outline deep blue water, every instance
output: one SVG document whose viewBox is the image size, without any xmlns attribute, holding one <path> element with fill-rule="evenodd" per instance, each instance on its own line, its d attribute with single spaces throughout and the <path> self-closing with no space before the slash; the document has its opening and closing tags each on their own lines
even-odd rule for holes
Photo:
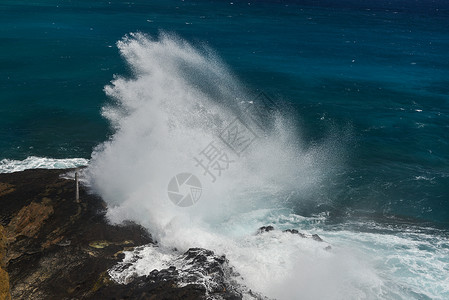
<svg viewBox="0 0 449 300">
<path fill-rule="evenodd" d="M 60 158 L 90 157 L 93 147 L 110 137 L 111 130 L 100 114 L 101 108 L 108 100 L 102 89 L 117 74 L 130 74 L 115 45 L 127 33 L 140 31 L 156 37 L 161 30 L 174 33 L 194 44 L 205 43 L 215 51 L 246 86 L 255 92 L 262 91 L 293 106 L 299 119 L 299 126 L 306 142 L 312 145 L 334 132 L 349 132 L 343 140 L 347 151 L 345 164 L 326 184 L 332 186 L 310 205 L 297 205 L 300 213 L 331 211 L 337 216 L 366 214 L 378 217 L 408 217 L 447 226 L 449 218 L 449 3 L 445 1 L 283 1 L 93 1 L 34 1 L 0 0 L 0 159 L 24 159 L 29 156 Z"/>
</svg>

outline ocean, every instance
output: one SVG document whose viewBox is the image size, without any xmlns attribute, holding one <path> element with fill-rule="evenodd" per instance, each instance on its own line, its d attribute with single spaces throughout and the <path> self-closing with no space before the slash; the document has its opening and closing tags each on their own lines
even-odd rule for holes
<svg viewBox="0 0 449 300">
<path fill-rule="evenodd" d="M 271 299 L 449 299 L 449 14 L 448 1 L 354 1 L 142 1 L 23 1 L 1 0 L 0 11 L 0 172 L 20 171 L 29 168 L 68 168 L 86 165 L 85 182 L 109 204 L 108 215 L 113 223 L 131 219 L 148 228 L 161 247 L 145 249 L 134 267 L 110 276 L 120 280 L 170 264 L 173 248 L 203 247 L 226 255 L 241 276 L 241 283 Z M 296 239 L 282 232 L 293 228 L 308 235 L 317 234 L 333 249 L 329 251 L 312 239 Z M 259 226 L 272 225 L 276 230 L 256 236 Z"/>
</svg>

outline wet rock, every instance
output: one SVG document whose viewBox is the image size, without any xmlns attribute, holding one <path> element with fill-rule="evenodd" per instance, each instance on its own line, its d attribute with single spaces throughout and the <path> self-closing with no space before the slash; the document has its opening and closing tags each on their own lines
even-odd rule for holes
<svg viewBox="0 0 449 300">
<path fill-rule="evenodd" d="M 307 237 L 305 235 L 305 234 L 299 232 L 298 230 L 294 229 L 288 229 L 283 231 L 286 232 L 293 234 L 296 234 L 303 238 Z"/>
<path fill-rule="evenodd" d="M 263 226 L 258 229 L 258 234 L 266 232 L 269 232 L 274 230 L 274 227 L 270 225 L 268 226 Z"/>
<path fill-rule="evenodd" d="M 122 279 L 129 282 L 125 287 L 140 290 L 145 287 L 141 282 L 147 282 L 147 288 L 154 285 L 170 283 L 172 288 L 177 288 L 194 294 L 196 298 L 191 299 L 242 299 L 245 294 L 247 299 L 267 299 L 252 292 L 247 288 L 237 283 L 237 279 L 240 275 L 234 271 L 226 257 L 222 255 L 217 255 L 212 251 L 201 248 L 190 248 L 186 252 L 177 254 L 173 252 L 172 257 L 171 265 L 164 269 L 151 271 L 147 276 L 136 277 L 130 280 L 120 276 Z M 127 272 L 119 263 L 112 271 L 114 274 L 121 273 L 122 275 Z M 139 251 L 145 251 L 145 247 L 138 247 L 131 255 L 139 256 Z M 129 274 L 133 274 L 134 267 L 130 267 Z M 97 295 L 100 299 L 105 294 Z M 133 293 L 130 297 L 134 297 Z M 133 260 L 132 257 L 129 261 Z"/>
<path fill-rule="evenodd" d="M 287 229 L 282 232 L 286 233 L 290 233 L 296 235 L 297 235 L 303 238 L 307 238 L 309 236 L 307 236 L 303 233 L 302 233 L 295 229 Z M 319 242 L 324 242 L 324 240 L 317 234 L 312 234 L 311 238 L 316 241 Z M 258 233 L 265 232 L 267 227 L 269 227 L 274 228 L 271 226 L 262 226 L 264 227 L 260 227 Z M 324 249 L 324 250 L 329 251 L 333 248 L 329 245 L 327 245 Z M 267 231 L 270 231 L 274 229 L 271 229 Z"/>
<path fill-rule="evenodd" d="M 319 235 L 315 234 L 312 235 L 312 239 L 314 239 L 316 241 L 323 242 L 323 240 Z"/>
<path fill-rule="evenodd" d="M 209 277 L 208 292 L 211 293 L 219 293 L 224 291 L 227 289 L 232 291 L 232 287 L 226 281 L 233 272 L 229 265 L 228 260 L 224 257 L 215 255 L 213 251 L 200 248 L 191 248 L 180 257 L 178 261 L 183 268 L 180 271 L 180 278 L 179 283 L 182 285 L 195 284 L 199 284 L 203 282 L 205 277 Z"/>
<path fill-rule="evenodd" d="M 170 266 L 168 269 L 172 271 L 176 270 L 176 267 L 174 266 Z"/>
</svg>

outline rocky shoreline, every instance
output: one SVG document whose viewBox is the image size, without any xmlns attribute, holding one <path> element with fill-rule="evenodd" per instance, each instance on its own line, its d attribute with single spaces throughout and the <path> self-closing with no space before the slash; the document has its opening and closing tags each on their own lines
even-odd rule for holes
<svg viewBox="0 0 449 300">
<path fill-rule="evenodd" d="M 0 174 L 0 300 L 21 299 L 209 299 L 269 299 L 238 283 L 239 274 L 235 271 L 226 257 L 217 255 L 212 251 L 200 248 L 192 248 L 184 252 L 174 251 L 172 263 L 164 269 L 151 271 L 148 275 L 138 276 L 133 275 L 133 263 L 142 257 L 141 250 L 159 247 L 145 228 L 131 222 L 120 225 L 109 224 L 105 216 L 106 204 L 102 199 L 90 193 L 81 185 L 79 192 L 80 201 L 75 201 L 75 182 L 62 176 L 73 170 L 57 170 L 36 169 L 7 174 Z M 325 250 L 332 250 L 318 235 L 307 236 L 294 229 L 288 229 L 283 232 L 294 238 L 310 238 L 322 244 Z M 264 234 L 276 229 L 271 226 L 262 226 L 254 234 Z M 125 278 L 119 278 L 124 274 L 132 274 Z"/>
<path fill-rule="evenodd" d="M 151 236 L 142 226 L 131 223 L 118 226 L 109 224 L 105 217 L 106 204 L 99 198 L 87 192 L 84 188 L 80 189 L 80 202 L 75 202 L 75 185 L 73 180 L 65 179 L 60 176 L 70 170 L 50 170 L 36 169 L 8 174 L 0 174 L 0 299 L 193 299 L 206 299 L 208 292 L 205 288 L 196 284 L 177 284 L 176 270 L 160 270 L 148 277 L 137 278 L 126 285 L 117 283 L 110 278 L 107 271 L 123 259 L 123 251 L 131 250 L 139 246 L 153 243 Z M 224 284 L 214 291 L 221 299 L 240 299 L 239 294 L 227 289 L 228 285 Z M 215 262 L 206 272 L 222 272 L 221 265 L 225 262 L 224 258 Z M 191 259 L 201 260 L 202 251 L 190 250 L 186 255 Z"/>
</svg>

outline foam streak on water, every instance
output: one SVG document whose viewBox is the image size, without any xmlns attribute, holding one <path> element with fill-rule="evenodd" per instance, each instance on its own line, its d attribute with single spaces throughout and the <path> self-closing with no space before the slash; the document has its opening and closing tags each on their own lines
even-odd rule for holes
<svg viewBox="0 0 449 300">
<path fill-rule="evenodd" d="M 0 173 L 10 173 L 17 172 L 29 169 L 35 169 L 39 168 L 48 169 L 63 169 L 74 168 L 88 165 L 88 159 L 79 158 L 59 159 L 55 159 L 51 158 L 31 156 L 23 160 L 19 160 L 5 159 L 0 160 Z"/>
</svg>

